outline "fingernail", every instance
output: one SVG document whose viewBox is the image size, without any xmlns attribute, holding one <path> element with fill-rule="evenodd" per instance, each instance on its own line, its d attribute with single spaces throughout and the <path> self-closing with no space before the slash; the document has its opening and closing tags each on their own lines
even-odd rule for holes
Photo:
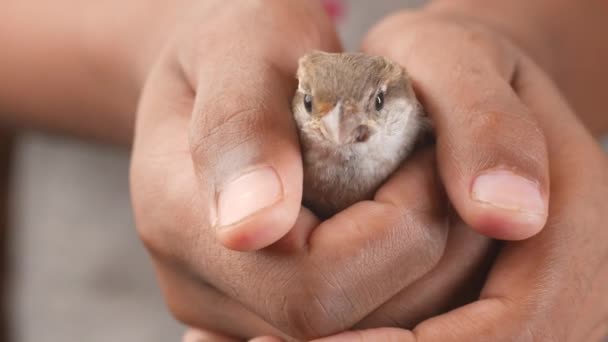
<svg viewBox="0 0 608 342">
<path fill-rule="evenodd" d="M 205 341 L 205 337 L 204 334 L 198 331 L 192 330 L 188 330 L 184 335 L 182 339 L 182 342 L 201 342 Z"/>
<path fill-rule="evenodd" d="M 479 202 L 503 209 L 518 212 L 535 215 L 546 215 L 546 207 L 538 183 L 506 170 L 494 170 L 479 175 L 474 181 L 472 189 L 472 195 L 473 199 Z"/>
<path fill-rule="evenodd" d="M 276 203 L 282 197 L 282 186 L 276 171 L 270 167 L 261 167 L 248 172 L 240 176 L 226 185 L 221 191 L 218 198 L 218 226 L 226 226 L 234 224 Z"/>
</svg>

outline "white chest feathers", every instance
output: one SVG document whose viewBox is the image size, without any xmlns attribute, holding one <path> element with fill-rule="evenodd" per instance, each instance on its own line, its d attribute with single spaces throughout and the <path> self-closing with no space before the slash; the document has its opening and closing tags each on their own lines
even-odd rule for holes
<svg viewBox="0 0 608 342">
<path fill-rule="evenodd" d="M 396 106 L 400 110 L 376 122 L 373 133 L 366 142 L 337 145 L 328 141 L 321 141 L 307 134 L 301 134 L 304 166 L 304 204 L 323 217 L 327 217 L 361 200 L 371 199 L 376 191 L 382 184 L 401 164 L 412 151 L 418 138 L 425 127 L 425 119 L 418 104 L 404 100 Z"/>
</svg>

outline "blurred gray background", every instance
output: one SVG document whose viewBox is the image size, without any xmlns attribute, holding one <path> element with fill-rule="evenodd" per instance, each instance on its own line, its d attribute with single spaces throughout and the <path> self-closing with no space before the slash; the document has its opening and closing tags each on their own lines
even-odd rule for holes
<svg viewBox="0 0 608 342">
<path fill-rule="evenodd" d="M 74 140 L 31 134 L 20 138 L 15 156 L 11 227 L 13 272 L 12 317 L 16 326 L 15 341 L 178 341 L 182 329 L 170 316 L 164 306 L 147 256 L 136 235 L 130 209 L 128 185 L 128 152 L 115 148 L 87 144 Z"/>
<path fill-rule="evenodd" d="M 128 151 L 106 146 L 90 144 L 68 138 L 54 137 L 31 133 L 19 138 L 13 166 L 11 245 L 14 274 L 11 295 L 11 308 L 16 330 L 16 341 L 31 342 L 44 341 L 51 342 L 84 341 L 91 342 L 122 341 L 179 341 L 183 328 L 173 320 L 165 308 L 148 258 L 136 235 L 130 208 L 128 185 Z M 347 49 L 356 49 L 359 38 L 373 22 L 394 9 L 420 3 L 423 1 L 385 0 L 381 1 L 347 0 L 351 8 L 348 19 L 338 22 Z"/>
</svg>

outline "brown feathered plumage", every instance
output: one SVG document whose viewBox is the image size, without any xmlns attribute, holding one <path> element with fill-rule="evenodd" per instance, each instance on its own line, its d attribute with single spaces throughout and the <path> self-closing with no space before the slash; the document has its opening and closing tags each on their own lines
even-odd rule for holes
<svg viewBox="0 0 608 342">
<path fill-rule="evenodd" d="M 328 217 L 358 201 L 372 198 L 376 190 L 397 168 L 412 150 L 418 138 L 429 124 L 415 95 L 405 70 L 399 65 L 385 58 L 354 53 L 333 54 L 314 51 L 300 59 L 298 73 L 299 86 L 293 100 L 292 108 L 299 131 L 304 167 L 304 204 L 322 217 Z"/>
</svg>

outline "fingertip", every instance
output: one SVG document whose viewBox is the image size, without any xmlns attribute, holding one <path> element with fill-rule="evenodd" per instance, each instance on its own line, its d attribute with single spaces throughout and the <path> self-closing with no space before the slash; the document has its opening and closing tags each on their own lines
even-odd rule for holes
<svg viewBox="0 0 608 342">
<path fill-rule="evenodd" d="M 495 239 L 509 241 L 516 241 L 528 239 L 536 235 L 542 231 L 546 222 L 546 217 L 519 213 L 515 214 L 491 208 L 481 212 L 477 218 L 473 219 L 469 225 L 476 231 L 485 236 Z"/>
<path fill-rule="evenodd" d="M 219 188 L 214 223 L 217 238 L 227 248 L 238 251 L 252 251 L 261 249 L 270 245 L 277 241 L 287 234 L 297 219 L 300 207 L 301 197 L 299 189 L 293 190 L 289 177 L 281 177 L 276 168 L 268 165 L 258 165 L 247 169 L 231 179 Z"/>
<path fill-rule="evenodd" d="M 280 201 L 274 205 L 264 209 L 232 225 L 226 226 L 217 226 L 216 235 L 219 241 L 227 248 L 237 251 L 248 252 L 262 249 L 276 242 L 289 233 L 298 218 L 297 210 L 292 209 L 290 204 L 284 201 Z"/>
<path fill-rule="evenodd" d="M 473 181 L 470 192 L 470 205 L 471 209 L 468 218 L 464 218 L 473 228 L 482 234 L 494 238 L 504 240 L 521 240 L 529 238 L 539 233 L 545 225 L 548 217 L 548 198 L 543 193 L 540 183 L 511 171 L 503 169 L 495 169 L 480 173 Z"/>
<path fill-rule="evenodd" d="M 294 253 L 303 249 L 307 246 L 309 238 L 312 232 L 320 223 L 319 218 L 310 210 L 305 207 L 301 207 L 298 217 L 294 225 L 288 233 L 272 246 L 272 249 L 283 253 Z"/>
</svg>

